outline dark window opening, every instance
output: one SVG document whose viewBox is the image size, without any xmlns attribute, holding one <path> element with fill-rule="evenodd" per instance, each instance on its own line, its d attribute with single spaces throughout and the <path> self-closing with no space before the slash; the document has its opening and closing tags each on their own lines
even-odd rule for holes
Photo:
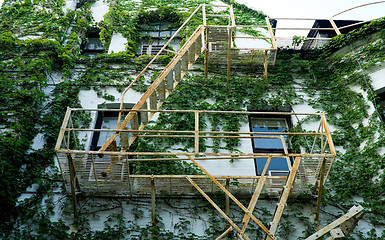
<svg viewBox="0 0 385 240">
<path fill-rule="evenodd" d="M 377 107 L 378 111 L 380 115 L 381 120 L 384 122 L 385 122 L 385 89 L 383 92 L 379 93 L 377 93 L 378 98 Z"/>
<path fill-rule="evenodd" d="M 266 114 L 267 115 L 254 115 L 250 116 L 250 130 L 253 132 L 266 132 L 275 133 L 286 132 L 290 129 L 291 125 L 291 121 L 290 116 L 274 116 Z M 252 138 L 253 153 L 285 153 L 285 151 L 290 152 L 290 145 L 288 142 L 287 135 L 282 135 L 283 139 L 278 135 L 274 135 L 254 134 L 254 136 L 268 137 L 266 138 Z M 285 157 L 280 158 L 272 158 L 269 165 L 267 169 L 266 175 L 273 176 L 286 176 L 289 171 L 289 167 L 292 163 L 292 159 Z M 255 158 L 255 167 L 257 175 L 261 175 L 266 164 L 268 158 Z M 269 138 L 271 137 L 278 137 L 276 138 Z"/>
<path fill-rule="evenodd" d="M 155 55 L 161 50 L 164 45 L 142 45 L 142 48 L 141 55 Z M 162 55 L 166 55 L 167 53 L 167 51 L 163 51 L 159 54 Z"/>
<path fill-rule="evenodd" d="M 137 54 L 142 55 L 156 55 L 159 51 L 167 42 L 170 37 L 176 32 L 178 28 L 173 26 L 173 22 L 163 21 L 158 21 L 145 24 L 144 23 L 139 25 L 140 41 Z M 175 51 L 179 50 L 180 44 L 180 39 L 177 37 L 172 40 L 168 46 L 168 50 L 170 48 Z M 161 55 L 165 55 L 169 52 L 165 51 L 161 51 Z"/>
<path fill-rule="evenodd" d="M 86 38 L 82 43 L 80 47 L 81 51 L 82 51 L 82 55 L 89 56 L 94 56 L 98 54 L 102 53 L 106 50 L 100 39 L 100 29 L 95 27 L 91 28 L 90 27 L 87 31 Z"/>
<path fill-rule="evenodd" d="M 116 129 L 118 121 L 118 117 L 119 113 L 116 111 L 99 111 L 96 118 L 95 129 Z M 108 139 L 112 136 L 113 132 L 97 132 L 96 130 L 93 134 L 90 149 L 92 151 L 96 151 L 100 149 Z M 118 149 L 120 149 L 125 146 L 122 142 L 121 138 L 124 138 L 123 141 L 126 142 L 131 138 L 131 133 L 122 133 L 115 139 Z M 110 104 L 102 104 L 98 106 L 99 109 L 103 108 L 112 109 L 119 109 L 120 105 L 119 103 L 112 103 Z M 124 109 L 131 109 L 135 104 L 124 104 Z M 126 126 L 127 130 L 131 130 L 131 120 Z M 138 126 L 140 123 L 140 116 L 138 113 Z M 123 119 L 126 114 L 122 114 L 121 119 Z"/>
</svg>

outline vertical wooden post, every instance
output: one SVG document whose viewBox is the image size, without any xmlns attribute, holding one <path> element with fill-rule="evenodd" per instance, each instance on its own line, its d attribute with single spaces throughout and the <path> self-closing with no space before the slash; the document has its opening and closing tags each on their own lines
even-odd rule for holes
<svg viewBox="0 0 385 240">
<path fill-rule="evenodd" d="M 172 68 L 168 74 L 167 73 L 166 79 L 167 83 L 166 85 L 166 89 L 171 92 L 172 91 L 174 86 L 173 87 L 174 83 L 174 77 L 173 72 L 174 72 Z"/>
<path fill-rule="evenodd" d="M 153 110 L 157 110 L 157 98 L 156 91 L 152 91 L 154 92 L 150 95 L 150 109 Z"/>
<path fill-rule="evenodd" d="M 156 225 L 156 200 L 155 187 L 154 178 L 151 174 L 151 179 L 150 177 L 151 183 L 151 213 L 152 223 L 152 227 L 155 227 Z"/>
<path fill-rule="evenodd" d="M 270 228 L 269 231 L 271 235 L 275 235 L 286 204 L 288 198 L 290 193 L 291 189 L 293 186 L 299 165 L 300 165 L 301 157 L 296 157 L 294 163 L 290 172 L 286 180 L 286 182 L 282 192 L 281 196 L 274 213 L 273 218 L 270 224 Z M 265 240 L 272 240 L 271 236 L 266 235 Z"/>
<path fill-rule="evenodd" d="M 199 111 L 195 111 L 195 148 L 194 152 L 197 156 L 199 153 Z"/>
<path fill-rule="evenodd" d="M 317 181 L 318 186 L 318 190 L 317 199 L 315 216 L 314 221 L 316 230 L 318 230 L 320 229 L 319 222 L 319 215 L 321 204 L 322 197 L 323 193 L 324 185 L 324 178 L 326 167 L 326 158 L 323 158 L 320 169 L 319 178 Z"/>
<path fill-rule="evenodd" d="M 72 202 L 74 217 L 74 224 L 77 225 L 79 214 L 78 216 L 77 206 L 76 193 L 75 186 L 76 178 L 75 171 L 71 154 L 67 154 L 67 158 L 69 167 L 70 175 L 70 179 L 71 197 Z"/>
<path fill-rule="evenodd" d="M 266 22 L 270 35 L 272 43 L 273 49 L 276 50 L 277 50 L 277 47 L 274 34 L 272 30 L 272 29 L 269 18 L 267 17 L 265 18 Z"/>
<path fill-rule="evenodd" d="M 209 58 L 208 60 L 209 56 L 209 27 L 206 27 L 205 44 L 205 51 L 204 62 L 205 70 L 204 68 L 205 74 L 206 75 L 204 75 L 207 80 L 208 74 L 208 66 Z"/>
<path fill-rule="evenodd" d="M 138 130 L 138 113 L 136 112 L 132 112 L 135 114 L 133 118 L 131 120 L 131 129 L 134 130 Z M 136 132 L 132 132 L 132 136 L 135 136 L 139 134 Z"/>
<path fill-rule="evenodd" d="M 267 83 L 268 67 L 268 57 L 267 50 L 265 50 L 264 57 L 264 74 L 265 82 Z"/>
<path fill-rule="evenodd" d="M 179 60 L 176 64 L 174 68 L 175 76 L 175 80 L 176 82 L 180 82 L 181 78 L 181 60 Z"/>
<path fill-rule="evenodd" d="M 161 83 L 160 83 L 158 87 L 159 101 L 164 102 L 165 100 L 165 80 L 163 79 Z"/>
<path fill-rule="evenodd" d="M 181 61 L 182 74 L 187 72 L 188 70 L 189 64 L 189 60 L 188 51 L 186 51 L 184 55 L 183 55 L 181 59 L 182 63 Z"/>
<path fill-rule="evenodd" d="M 228 27 L 228 44 L 227 61 L 227 85 L 229 85 L 230 77 L 231 60 L 231 54 L 232 38 L 232 32 L 233 28 L 232 27 Z"/>
<path fill-rule="evenodd" d="M 225 212 L 228 217 L 230 213 L 230 208 L 229 204 L 230 205 L 229 197 L 226 193 L 225 196 Z M 230 189 L 230 179 L 228 178 L 227 177 L 226 182 L 225 188 L 229 191 Z M 227 221 L 226 228 L 227 228 L 231 227 L 229 223 Z"/>
</svg>

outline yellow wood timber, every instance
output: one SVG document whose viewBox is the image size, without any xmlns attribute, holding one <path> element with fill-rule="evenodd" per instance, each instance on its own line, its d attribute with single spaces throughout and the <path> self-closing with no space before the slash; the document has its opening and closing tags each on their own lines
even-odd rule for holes
<svg viewBox="0 0 385 240">
<path fill-rule="evenodd" d="M 56 144 L 55 149 L 56 151 L 60 149 L 61 147 L 62 142 L 65 134 L 66 129 L 71 113 L 71 108 L 67 107 L 66 113 L 60 130 L 58 138 Z"/>
<path fill-rule="evenodd" d="M 333 229 L 339 226 L 349 220 L 357 216 L 361 215 L 361 214 L 364 209 L 362 206 L 358 205 L 359 206 L 353 206 L 347 213 L 318 231 L 307 238 L 305 239 L 308 240 L 315 240 L 320 238 L 326 234 Z"/>
<path fill-rule="evenodd" d="M 264 168 L 260 178 L 254 192 L 248 207 L 248 211 L 249 209 L 250 213 L 253 213 L 254 210 L 259 197 L 265 183 L 266 179 L 265 175 L 266 173 L 271 160 L 271 156 L 269 156 L 267 160 Z M 245 214 L 242 222 L 243 222 L 244 226 L 243 224 L 242 233 L 244 233 L 245 232 L 250 219 L 250 217 L 249 216 Z"/>
<path fill-rule="evenodd" d="M 201 170 L 214 182 L 217 186 L 235 202 L 250 218 L 254 220 L 254 221 L 267 235 L 271 237 L 271 239 L 276 239 L 262 223 L 253 215 L 249 212 L 247 208 L 243 206 L 243 204 L 239 202 L 239 200 L 232 195 L 229 191 L 227 191 L 225 187 L 221 184 L 211 175 L 199 164 L 190 156 L 188 155 L 186 156 Z"/>
<path fill-rule="evenodd" d="M 282 193 L 278 204 L 275 211 L 270 227 L 269 231 L 273 236 L 276 232 L 281 218 L 288 198 L 293 184 L 295 179 L 298 168 L 300 164 L 301 158 L 302 157 L 296 157 L 296 158 L 293 165 L 288 177 Z M 265 240 L 271 240 L 271 236 L 266 236 Z"/>
<path fill-rule="evenodd" d="M 225 213 L 217 206 L 217 204 L 213 201 L 212 201 L 210 197 L 194 182 L 190 177 L 186 176 L 186 179 L 202 194 L 210 204 L 212 204 L 217 211 L 233 226 L 240 234 L 241 230 Z M 243 236 L 245 239 L 249 239 L 247 236 L 243 234 Z"/>
<path fill-rule="evenodd" d="M 195 113 L 195 137 L 194 135 L 195 141 L 195 154 L 199 155 L 199 113 L 197 110 Z"/>
<path fill-rule="evenodd" d="M 265 18 L 266 22 L 270 35 L 272 43 L 273 48 L 276 49 L 277 49 L 277 46 L 275 41 L 275 37 L 271 27 L 270 21 L 268 17 Z"/>
<path fill-rule="evenodd" d="M 330 19 L 329 20 L 329 21 L 331 24 L 333 28 L 337 35 L 340 35 L 341 33 L 337 26 L 332 18 Z"/>
<path fill-rule="evenodd" d="M 230 227 L 223 233 L 214 240 L 219 240 L 226 236 L 227 234 L 233 230 L 233 227 L 232 226 Z"/>
</svg>

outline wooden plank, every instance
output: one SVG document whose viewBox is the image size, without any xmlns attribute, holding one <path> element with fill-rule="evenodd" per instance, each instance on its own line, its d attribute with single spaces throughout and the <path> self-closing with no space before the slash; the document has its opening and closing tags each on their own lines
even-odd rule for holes
<svg viewBox="0 0 385 240">
<path fill-rule="evenodd" d="M 156 225 L 156 198 L 155 185 L 154 178 L 152 178 L 150 179 L 151 185 L 151 212 L 152 226 L 155 227 Z"/>
<path fill-rule="evenodd" d="M 327 122 L 326 118 L 325 113 L 322 113 L 321 116 L 322 123 L 327 137 L 329 146 L 331 153 L 332 154 L 335 156 L 336 154 L 333 142 L 331 135 L 331 133 L 328 125 Z"/>
<path fill-rule="evenodd" d="M 71 114 L 71 108 L 67 107 L 66 113 L 62 124 L 60 129 L 59 136 L 58 136 L 55 148 L 55 151 L 60 149 L 61 147 L 62 142 L 65 134 L 65 130 L 67 127 L 68 122 Z"/>
<path fill-rule="evenodd" d="M 233 26 L 237 25 L 235 23 L 235 17 L 233 9 L 233 5 L 230 5 L 229 11 L 230 13 L 231 25 Z"/>
<path fill-rule="evenodd" d="M 69 167 L 70 177 L 70 178 L 71 198 L 72 202 L 74 217 L 74 223 L 76 224 L 78 220 L 79 214 L 77 210 L 77 203 L 75 185 L 75 170 L 73 166 L 73 160 L 71 154 L 67 154 L 67 158 Z"/>
<path fill-rule="evenodd" d="M 209 29 L 207 26 L 206 30 L 205 39 L 205 47 L 204 64 L 204 73 L 205 71 L 204 75 L 207 80 L 208 75 L 208 71 L 209 55 Z"/>
<path fill-rule="evenodd" d="M 329 21 L 331 24 L 334 30 L 337 35 L 340 35 L 341 33 L 337 26 L 332 18 L 330 18 Z"/>
<path fill-rule="evenodd" d="M 165 80 L 163 80 L 159 85 L 158 90 L 158 94 L 159 100 L 160 102 L 164 102 L 166 98 L 165 91 Z"/>
<path fill-rule="evenodd" d="M 253 215 L 248 211 L 246 207 L 244 207 L 242 203 L 241 203 L 228 191 L 227 191 L 225 187 L 221 184 L 211 175 L 199 164 L 190 156 L 188 155 L 186 155 L 192 162 L 210 178 L 223 192 L 228 195 L 230 199 L 231 199 L 257 224 L 265 233 L 273 239 L 276 239 L 262 223 Z"/>
<path fill-rule="evenodd" d="M 203 21 L 203 25 L 206 25 L 207 20 L 206 17 L 206 8 L 204 7 L 206 7 L 204 3 L 202 6 L 202 11 Z"/>
<path fill-rule="evenodd" d="M 233 227 L 232 226 L 230 227 L 223 233 L 214 240 L 219 240 L 223 238 L 224 237 L 233 230 Z"/>
<path fill-rule="evenodd" d="M 141 114 L 140 115 L 141 123 L 146 124 L 148 123 L 148 112 L 143 111 L 139 113 Z M 147 110 L 147 102 L 144 102 L 144 103 L 141 108 L 143 110 Z"/>
<path fill-rule="evenodd" d="M 187 51 L 183 56 L 181 61 L 182 73 L 186 73 L 188 70 L 189 58 L 189 54 Z"/>
<path fill-rule="evenodd" d="M 350 219 L 356 217 L 356 216 L 361 214 L 364 209 L 362 206 L 358 205 L 359 206 L 353 206 L 347 213 L 318 231 L 307 238 L 305 239 L 308 240 L 315 240 L 320 238 L 326 234 L 333 229 L 339 226 Z"/>
<path fill-rule="evenodd" d="M 174 86 L 174 78 L 173 73 L 174 71 L 172 70 L 167 74 L 166 79 L 167 80 L 165 80 L 167 84 L 166 83 L 166 88 L 168 91 L 172 91 Z"/>
<path fill-rule="evenodd" d="M 230 81 L 231 67 L 231 55 L 232 39 L 232 30 L 234 30 L 230 27 L 226 30 L 228 30 L 228 41 L 227 58 L 227 84 L 228 86 Z"/>
<path fill-rule="evenodd" d="M 210 197 L 194 182 L 190 177 L 186 176 L 186 179 L 196 188 L 217 211 L 233 226 L 235 230 L 236 229 L 240 234 L 241 230 L 231 219 L 230 219 L 214 201 L 212 201 Z M 247 239 L 250 239 L 245 235 L 241 235 Z"/>
<path fill-rule="evenodd" d="M 155 110 L 157 109 L 157 96 L 155 90 L 150 96 L 150 109 Z"/>
<path fill-rule="evenodd" d="M 296 158 L 293 165 L 288 177 L 282 193 L 278 204 L 277 205 L 269 230 L 269 232 L 273 235 L 277 232 L 278 226 L 284 210 L 288 198 L 294 182 L 299 165 L 300 165 L 301 157 L 296 157 Z M 265 239 L 267 240 L 271 240 L 271 236 L 266 236 Z"/>
<path fill-rule="evenodd" d="M 194 146 L 194 150 L 195 154 L 199 155 L 199 113 L 197 110 L 195 113 L 195 134 L 194 139 L 195 137 Z"/>
<path fill-rule="evenodd" d="M 277 49 L 277 47 L 274 34 L 271 27 L 270 21 L 268 17 L 265 18 L 266 22 L 270 35 L 272 43 L 273 48 L 276 49 Z"/>
<path fill-rule="evenodd" d="M 266 180 L 266 178 L 265 176 L 269 165 L 271 160 L 271 156 L 269 156 L 267 160 L 261 175 L 261 177 L 259 180 L 252 197 L 248 207 L 248 211 L 252 214 L 254 210 L 257 202 L 261 193 Z M 242 232 L 243 234 L 245 232 L 250 219 L 250 217 L 249 216 L 245 214 L 243 219 L 242 221 L 243 225 Z"/>
<path fill-rule="evenodd" d="M 179 60 L 176 64 L 174 68 L 175 76 L 175 80 L 176 82 L 180 82 L 181 80 L 181 61 Z"/>
</svg>

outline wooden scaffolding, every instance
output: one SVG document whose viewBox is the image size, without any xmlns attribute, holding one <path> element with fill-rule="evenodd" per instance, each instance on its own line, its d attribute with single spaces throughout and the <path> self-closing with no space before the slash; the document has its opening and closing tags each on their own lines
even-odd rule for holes
<svg viewBox="0 0 385 240">
<path fill-rule="evenodd" d="M 230 227 L 216 239 L 224 237 L 231 231 L 235 231 L 240 239 L 249 239 L 246 232 L 249 221 L 254 221 L 266 234 L 266 239 L 274 239 L 289 195 L 297 195 L 306 192 L 317 197 L 316 223 L 318 220 L 323 188 L 336 155 L 326 118 L 323 113 L 307 114 L 281 112 L 263 113 L 243 111 L 166 110 L 162 110 L 161 106 L 200 56 L 204 54 L 204 71 L 207 78 L 210 58 L 226 66 L 227 74 L 227 81 L 230 81 L 231 65 L 250 63 L 263 67 L 263 72 L 267 78 L 267 65 L 274 64 L 277 50 L 270 21 L 266 18 L 266 26 L 236 26 L 232 6 L 215 6 L 229 9 L 229 15 L 207 14 L 206 9 L 209 5 L 203 5 L 198 7 L 138 76 L 123 93 L 119 109 L 78 109 L 68 108 L 57 141 L 55 149 L 68 192 L 72 194 L 74 211 L 76 216 L 76 197 L 79 193 L 90 196 L 103 196 L 150 197 L 152 201 L 152 215 L 155 219 L 155 197 L 160 195 L 169 196 L 187 196 L 199 194 L 206 198 L 227 221 Z M 317 128 L 312 131 L 270 133 L 264 132 L 252 132 L 210 131 L 199 125 L 200 120 L 210 114 L 233 115 L 241 115 L 246 118 L 254 114 L 286 115 L 290 116 L 311 117 L 318 121 Z M 163 51 L 167 51 L 167 45 L 188 23 L 201 9 L 202 23 L 180 49 L 135 105 L 130 109 L 124 109 L 124 96 L 128 91 Z M 213 138 L 228 139 L 234 138 L 243 139 L 281 139 L 284 153 L 224 152 L 215 153 L 202 151 L 199 147 L 200 139 L 215 139 Z M 253 161 L 257 158 L 268 159 L 260 176 L 232 176 L 228 175 L 216 176 L 211 174 L 202 166 L 201 161 L 224 159 L 249 159 Z M 204 174 L 200 175 L 133 175 L 130 169 L 132 162 L 143 161 L 177 161 L 191 162 Z M 141 152 L 131 151 L 130 146 L 139 138 L 176 138 L 191 139 L 194 143 L 193 151 Z M 264 39 L 268 38 L 271 44 L 271 49 L 245 49 L 234 47 L 233 42 L 235 29 L 261 27 L 266 28 L 270 36 L 258 38 Z M 146 128 L 152 118 L 161 113 L 174 114 L 190 114 L 194 128 L 186 130 L 150 130 Z M 116 112 L 118 121 L 115 129 L 99 129 L 91 127 L 84 127 L 76 122 L 80 114 L 90 114 L 94 116 L 107 112 Z M 266 226 L 252 214 L 261 195 L 277 198 L 278 203 L 270 225 Z M 85 135 L 89 137 L 105 132 L 110 134 L 106 142 L 98 149 L 90 150 L 78 144 L 78 139 Z M 287 176 L 268 176 L 267 169 L 273 158 L 287 158 L 289 172 Z M 239 226 L 230 218 L 228 213 L 230 199 L 244 212 L 243 225 Z M 286 147 L 289 140 L 295 138 L 301 139 L 309 145 L 300 147 L 295 151 L 289 151 Z M 210 196 L 222 192 L 226 197 L 226 211 L 220 209 Z M 228 25 L 207 25 L 206 18 L 229 18 Z M 243 205 L 235 196 L 252 196 L 248 206 Z M 229 187 L 236 181 L 237 187 Z M 308 186 L 313 186 L 312 191 Z"/>
</svg>

